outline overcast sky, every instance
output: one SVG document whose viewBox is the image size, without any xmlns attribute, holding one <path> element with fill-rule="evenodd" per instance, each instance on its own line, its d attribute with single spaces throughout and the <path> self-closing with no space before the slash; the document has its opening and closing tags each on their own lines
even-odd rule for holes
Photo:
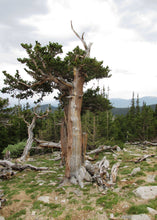
<svg viewBox="0 0 157 220">
<path fill-rule="evenodd" d="M 18 64 L 17 57 L 26 56 L 20 44 L 23 43 L 33 43 L 37 40 L 43 44 L 47 44 L 49 41 L 53 42 L 57 42 L 63 45 L 63 49 L 65 53 L 73 49 L 78 45 L 83 47 L 72 31 L 70 25 L 72 19 L 75 30 L 80 34 L 85 33 L 85 38 L 87 42 L 93 42 L 91 56 L 104 61 L 104 66 L 108 65 L 111 70 L 112 77 L 108 79 L 99 80 L 99 87 L 105 86 L 106 90 L 109 86 L 109 98 L 131 98 L 133 92 L 141 97 L 146 96 L 157 96 L 157 0 L 65 0 L 0 0 L 0 76 L 1 80 L 0 85 L 2 88 L 3 75 L 1 70 L 6 70 L 13 75 L 18 68 L 25 78 L 22 64 Z M 89 86 L 96 86 L 96 82 L 92 82 Z"/>
</svg>

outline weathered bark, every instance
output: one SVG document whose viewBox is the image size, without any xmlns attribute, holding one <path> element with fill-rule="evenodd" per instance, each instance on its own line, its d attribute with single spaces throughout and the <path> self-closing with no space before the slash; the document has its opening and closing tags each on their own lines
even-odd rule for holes
<svg viewBox="0 0 157 220">
<path fill-rule="evenodd" d="M 32 120 L 31 124 L 27 123 L 28 131 L 28 137 L 27 142 L 22 155 L 19 159 L 21 161 L 25 161 L 28 154 L 32 146 L 33 142 L 33 137 L 34 135 L 33 130 L 35 126 L 35 121 L 36 123 L 37 116 L 35 115 Z"/>
<path fill-rule="evenodd" d="M 92 164 L 88 161 L 85 161 L 85 167 L 90 174 L 91 174 L 93 181 L 97 182 L 98 185 L 104 187 L 102 188 L 107 188 L 113 186 L 116 182 L 117 175 L 119 166 L 120 166 L 120 163 L 118 163 L 114 164 L 112 168 L 110 174 L 109 171 L 109 162 L 106 158 L 104 155 L 104 157 L 100 162 L 99 160 L 96 164 Z"/>
<path fill-rule="evenodd" d="M 37 171 L 46 170 L 49 168 L 47 167 L 37 167 L 30 164 L 25 164 L 23 165 L 19 163 L 12 163 L 11 161 L 5 160 L 0 160 L 0 165 L 6 168 L 6 169 L 1 168 L 1 171 L 0 178 L 7 178 L 7 179 L 11 177 L 13 175 L 15 175 L 15 171 L 14 173 L 13 170 L 22 171 L 26 169 L 36 170 Z"/>
<path fill-rule="evenodd" d="M 37 107 L 37 105 L 35 109 L 34 107 L 34 116 L 31 123 L 27 122 L 23 117 L 25 123 L 27 124 L 28 130 L 28 137 L 27 142 L 22 155 L 19 159 L 21 161 L 25 161 L 32 146 L 33 142 L 33 137 L 34 135 L 33 130 L 35 126 L 36 120 L 38 118 L 42 119 L 43 118 L 47 116 L 48 116 L 49 110 L 47 110 L 46 114 L 41 116 L 40 116 L 36 113 L 35 112 L 35 111 Z"/>
<path fill-rule="evenodd" d="M 87 155 L 103 152 L 101 151 L 105 151 L 112 150 L 110 151 L 117 150 L 117 145 L 113 146 L 114 147 L 110 146 L 109 146 L 104 145 L 100 146 L 96 149 L 86 153 Z"/>
<path fill-rule="evenodd" d="M 81 116 L 80 118 L 82 104 L 83 88 L 83 84 L 84 82 L 82 77 L 80 76 L 78 68 L 74 68 L 74 74 L 73 87 L 70 92 L 71 98 L 69 101 L 68 109 L 67 124 L 68 135 L 67 138 L 67 149 L 66 168 L 65 175 L 68 179 L 72 176 L 77 176 L 80 169 L 82 165 L 82 135 L 81 120 Z"/>
<path fill-rule="evenodd" d="M 61 124 L 61 133 L 60 131 L 61 135 L 61 153 L 62 151 L 61 155 L 62 161 L 62 165 L 65 165 L 67 156 L 67 133 L 68 135 L 67 130 L 67 126 L 65 120 L 67 119 L 63 119 L 62 123 Z"/>
<path fill-rule="evenodd" d="M 142 162 L 143 161 L 150 157 L 154 157 L 155 155 L 156 154 L 153 154 L 149 155 L 145 155 L 134 162 L 137 163 Z"/>
<path fill-rule="evenodd" d="M 45 147 L 50 148 L 54 148 L 61 149 L 61 144 L 60 143 L 50 142 L 42 140 L 36 139 L 37 138 L 33 139 L 38 143 L 39 147 L 47 148 Z"/>
<path fill-rule="evenodd" d="M 157 143 L 146 141 L 144 141 L 143 144 L 146 145 L 157 146 Z"/>
<path fill-rule="evenodd" d="M 4 198 L 3 190 L 0 190 L 0 208 L 1 210 L 2 206 L 6 201 L 5 197 L 4 199 L 3 196 Z"/>
</svg>

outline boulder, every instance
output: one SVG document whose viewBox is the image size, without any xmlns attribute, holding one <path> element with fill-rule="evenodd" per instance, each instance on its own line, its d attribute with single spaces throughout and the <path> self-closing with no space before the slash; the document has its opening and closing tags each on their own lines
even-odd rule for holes
<svg viewBox="0 0 157 220">
<path fill-rule="evenodd" d="M 143 199 L 147 200 L 151 199 L 155 199 L 155 198 L 157 195 L 157 186 L 143 186 L 139 187 L 132 192 L 136 194 L 135 195 Z"/>
<path fill-rule="evenodd" d="M 44 202 L 45 203 L 49 203 L 49 196 L 41 196 L 36 200 Z"/>
</svg>

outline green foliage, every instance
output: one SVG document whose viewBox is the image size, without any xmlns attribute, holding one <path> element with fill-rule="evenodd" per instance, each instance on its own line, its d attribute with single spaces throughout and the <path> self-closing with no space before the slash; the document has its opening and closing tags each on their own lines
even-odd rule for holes
<svg viewBox="0 0 157 220">
<path fill-rule="evenodd" d="M 15 213 L 7 218 L 7 220 L 10 220 L 19 219 L 19 217 L 26 214 L 26 209 L 23 209 L 19 211 L 20 212 Z"/>
<path fill-rule="evenodd" d="M 90 110 L 90 111 L 95 113 L 102 112 L 107 111 L 105 110 L 110 110 L 112 107 L 110 102 L 107 97 L 105 93 L 100 92 L 100 88 L 98 87 L 95 89 L 88 89 L 83 95 L 83 101 L 82 112 L 85 112 L 85 110 Z"/>
<path fill-rule="evenodd" d="M 110 207 L 110 209 L 114 206 L 112 205 L 116 205 L 118 203 L 119 199 L 119 198 L 118 194 L 117 194 L 113 192 L 109 191 L 107 194 L 107 195 L 101 197 L 96 200 L 96 204 L 98 205 L 102 205 L 104 208 L 109 209 Z"/>
<path fill-rule="evenodd" d="M 134 205 L 129 208 L 127 212 L 129 214 L 139 214 L 148 213 L 147 206 L 146 204 L 142 204 L 140 205 Z"/>
<path fill-rule="evenodd" d="M 8 145 L 8 147 L 3 150 L 2 154 L 5 155 L 6 151 L 10 151 L 11 157 L 12 158 L 16 158 L 20 156 L 21 156 L 21 155 L 26 144 L 26 141 L 21 141 L 23 142 L 20 142 L 16 144 L 12 145 Z"/>
</svg>

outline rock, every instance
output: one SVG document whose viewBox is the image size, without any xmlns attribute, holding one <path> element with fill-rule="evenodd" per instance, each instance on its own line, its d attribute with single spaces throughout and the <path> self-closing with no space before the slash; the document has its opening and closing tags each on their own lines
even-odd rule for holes
<svg viewBox="0 0 157 220">
<path fill-rule="evenodd" d="M 143 187 L 139 187 L 132 192 L 136 194 L 135 195 L 143 199 L 149 200 L 150 199 L 155 199 L 155 198 L 157 195 L 157 186 L 141 186 Z"/>
<path fill-rule="evenodd" d="M 150 183 L 155 182 L 155 179 L 156 175 L 149 175 L 148 174 L 147 179 L 146 181 Z"/>
<path fill-rule="evenodd" d="M 0 216 L 0 220 L 4 220 L 6 219 L 2 216 Z"/>
<path fill-rule="evenodd" d="M 130 175 L 132 176 L 137 174 L 137 173 L 141 171 L 141 168 L 139 167 L 135 168 L 134 168 L 131 173 Z"/>
<path fill-rule="evenodd" d="M 60 201 L 62 202 L 60 203 L 65 203 L 66 201 L 66 199 L 64 199 Z"/>
<path fill-rule="evenodd" d="M 147 209 L 149 212 L 149 213 L 153 215 L 157 215 L 157 211 L 156 210 L 149 207 L 147 207 Z"/>
<path fill-rule="evenodd" d="M 99 212 L 96 216 L 96 219 L 101 220 L 108 220 L 106 213 L 100 214 Z"/>
<path fill-rule="evenodd" d="M 122 149 L 118 146 L 115 148 L 117 148 L 117 152 L 120 152 L 121 150 Z"/>
<path fill-rule="evenodd" d="M 112 212 L 110 215 L 110 219 L 114 219 L 114 214 Z"/>
<path fill-rule="evenodd" d="M 44 202 L 45 203 L 49 203 L 49 196 L 41 196 L 36 200 Z"/>
<path fill-rule="evenodd" d="M 31 215 L 34 216 L 36 215 L 36 211 L 32 211 Z"/>
<path fill-rule="evenodd" d="M 112 192 L 119 193 L 120 192 L 121 188 L 116 188 L 112 190 L 114 191 Z"/>
<path fill-rule="evenodd" d="M 151 220 L 149 216 L 145 214 L 140 214 L 142 215 L 133 215 L 131 216 L 131 220 Z"/>
<path fill-rule="evenodd" d="M 121 216 L 121 219 L 124 220 L 151 220 L 149 216 L 145 214 L 142 214 L 138 215 L 131 215 Z"/>
<path fill-rule="evenodd" d="M 78 189 L 74 190 L 73 193 L 74 193 L 79 197 L 83 195 L 83 192 Z"/>
</svg>

